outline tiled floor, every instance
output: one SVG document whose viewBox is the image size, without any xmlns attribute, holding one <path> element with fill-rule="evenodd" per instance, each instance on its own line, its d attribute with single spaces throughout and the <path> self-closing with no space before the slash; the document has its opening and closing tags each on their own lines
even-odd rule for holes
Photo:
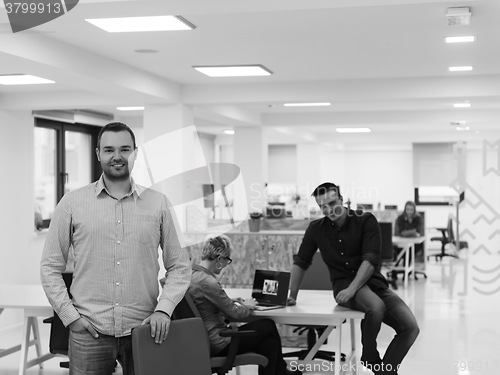
<svg viewBox="0 0 500 375">
<path fill-rule="evenodd" d="M 459 260 L 449 258 L 437 263 L 431 260 L 427 267 L 428 278 L 424 279 L 420 276 L 405 289 L 399 279 L 397 293 L 403 297 L 414 311 L 421 328 L 421 334 L 405 360 L 400 370 L 400 375 L 500 375 L 500 326 L 498 322 L 500 311 L 500 256 L 496 255 L 481 256 L 477 255 L 468 255 L 464 252 Z M 19 355 L 16 353 L 0 359 L 0 375 L 10 375 L 17 374 Z M 59 359 L 53 359 L 45 363 L 45 369 L 40 371 L 37 367 L 27 370 L 27 374 L 60 375 L 69 372 L 58 368 Z M 379 337 L 379 345 L 382 354 L 393 336 L 391 329 L 384 327 Z M 17 340 L 19 332 L 13 332 L 11 337 L 0 337 L 0 348 L 8 341 Z M 258 370 L 254 367 L 241 368 L 240 375 L 256 375 Z M 48 341 L 48 329 L 41 324 L 42 336 L 46 338 L 44 342 Z M 359 366 L 358 375 L 370 375 L 370 371 Z M 307 374 L 322 374 L 329 373 L 315 371 Z M 357 338 L 359 347 L 359 331 Z"/>
</svg>

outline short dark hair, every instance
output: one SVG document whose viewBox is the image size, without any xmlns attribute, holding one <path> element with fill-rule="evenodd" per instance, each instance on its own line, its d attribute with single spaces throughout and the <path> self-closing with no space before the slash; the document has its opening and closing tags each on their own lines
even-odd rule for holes
<svg viewBox="0 0 500 375">
<path fill-rule="evenodd" d="M 316 189 L 312 192 L 311 196 L 316 197 L 317 197 L 326 193 L 330 191 L 335 191 L 340 199 L 342 199 L 342 196 L 340 192 L 340 187 L 330 182 L 326 182 L 316 187 Z"/>
<path fill-rule="evenodd" d="M 130 134 L 133 141 L 133 145 L 134 149 L 137 148 L 136 143 L 135 136 L 131 128 L 127 126 L 127 125 L 121 122 L 111 122 L 101 128 L 98 135 L 97 144 L 97 149 L 100 149 L 100 143 L 102 135 L 105 132 L 115 132 L 128 131 Z"/>
</svg>

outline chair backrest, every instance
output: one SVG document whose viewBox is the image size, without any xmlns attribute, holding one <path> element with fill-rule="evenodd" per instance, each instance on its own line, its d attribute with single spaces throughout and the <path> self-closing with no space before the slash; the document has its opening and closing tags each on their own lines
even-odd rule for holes
<svg viewBox="0 0 500 375">
<path fill-rule="evenodd" d="M 54 311 L 54 314 L 51 320 L 51 325 L 49 343 L 49 349 L 50 353 L 67 355 L 68 351 L 69 339 L 69 328 L 65 327 L 58 315 Z M 61 273 L 66 286 L 70 298 L 72 298 L 70 291 L 72 280 L 73 273 Z"/>
<path fill-rule="evenodd" d="M 379 225 L 381 233 L 381 257 L 382 261 L 393 260 L 394 248 L 393 249 L 392 236 L 393 231 L 391 222 L 379 222 Z"/>
<path fill-rule="evenodd" d="M 332 290 L 332 284 L 330 279 L 330 275 L 327 267 L 323 260 L 319 251 L 314 254 L 311 266 L 308 269 L 305 274 L 300 287 L 301 289 L 310 290 Z"/>
<path fill-rule="evenodd" d="M 166 340 L 160 344 L 156 344 L 150 334 L 150 325 L 145 325 L 137 327 L 132 330 L 132 344 L 135 374 L 140 375 L 208 375 L 212 374 L 210 361 L 209 348 L 207 344 L 205 328 L 200 317 L 191 318 L 171 321 L 169 331 Z"/>
<path fill-rule="evenodd" d="M 447 230 L 448 242 L 453 243 L 455 242 L 453 227 L 453 220 L 450 216 L 448 219 L 447 228 Z"/>
</svg>

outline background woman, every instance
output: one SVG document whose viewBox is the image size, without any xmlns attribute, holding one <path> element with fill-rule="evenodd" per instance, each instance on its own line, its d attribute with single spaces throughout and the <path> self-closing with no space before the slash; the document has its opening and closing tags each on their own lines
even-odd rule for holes
<svg viewBox="0 0 500 375">
<path fill-rule="evenodd" d="M 209 237 L 204 241 L 200 265 L 193 265 L 191 284 L 188 290 L 202 317 L 209 336 L 212 355 L 225 355 L 228 351 L 230 338 L 219 336 L 220 332 L 228 328 L 227 318 L 237 321 L 250 315 L 255 307 L 255 302 L 252 298 L 248 300 L 238 299 L 234 300 L 228 297 L 215 277 L 232 262 L 231 257 L 232 245 L 228 237 L 223 235 Z M 269 319 L 260 319 L 240 326 L 238 330 L 253 330 L 257 332 L 256 336 L 241 339 L 238 352 L 243 353 L 252 351 L 268 357 L 269 363 L 265 368 L 259 367 L 259 375 L 277 375 L 300 374 L 302 372 L 288 370 L 282 354 L 281 340 L 274 322 Z"/>
</svg>

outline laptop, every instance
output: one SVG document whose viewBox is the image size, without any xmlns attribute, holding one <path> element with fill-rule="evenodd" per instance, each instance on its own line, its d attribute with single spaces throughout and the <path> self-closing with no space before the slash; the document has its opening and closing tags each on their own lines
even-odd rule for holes
<svg viewBox="0 0 500 375">
<path fill-rule="evenodd" d="M 256 270 L 254 277 L 252 296 L 256 301 L 257 305 L 255 310 L 262 311 L 281 308 L 285 307 L 287 302 L 290 279 L 290 272 L 275 271 L 267 270 Z"/>
</svg>

